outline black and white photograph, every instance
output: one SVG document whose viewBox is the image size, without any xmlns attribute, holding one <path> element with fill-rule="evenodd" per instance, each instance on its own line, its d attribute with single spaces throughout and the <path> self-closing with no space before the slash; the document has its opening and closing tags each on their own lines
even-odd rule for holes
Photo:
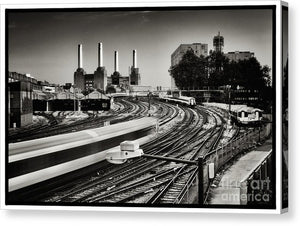
<svg viewBox="0 0 300 226">
<path fill-rule="evenodd" d="M 283 153 L 282 160 L 282 175 L 283 179 L 282 180 L 283 194 L 282 198 L 283 208 L 287 208 L 288 206 L 288 150 L 288 121 L 289 123 L 288 116 L 288 7 L 283 6 L 282 11 L 282 68 L 282 74 L 283 78 L 282 83 L 282 135 L 282 149 Z"/>
<path fill-rule="evenodd" d="M 6 136 L 5 159 L 5 205 L 12 206 L 131 207 L 159 207 L 170 208 L 275 210 L 277 201 L 282 198 L 283 208 L 287 208 L 288 176 L 288 93 L 287 10 L 283 10 L 282 49 L 282 93 L 282 124 L 277 123 L 276 84 L 276 54 L 281 52 L 276 46 L 276 15 L 278 8 L 273 4 L 259 5 L 124 7 L 38 8 L 9 8 L 5 10 L 5 64 L 5 97 Z M 282 128 L 282 156 L 283 192 L 287 195 L 278 196 L 276 182 L 281 171 L 277 171 L 276 129 Z"/>
</svg>

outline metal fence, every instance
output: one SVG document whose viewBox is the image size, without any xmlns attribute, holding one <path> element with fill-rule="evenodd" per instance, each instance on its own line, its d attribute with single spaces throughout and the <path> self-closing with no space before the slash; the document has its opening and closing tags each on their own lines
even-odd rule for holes
<svg viewBox="0 0 300 226">
<path fill-rule="evenodd" d="M 270 134 L 269 125 L 264 125 L 266 126 L 259 127 L 249 131 L 240 136 L 223 146 L 216 149 L 212 152 L 207 154 L 204 158 L 203 171 L 203 181 L 202 183 L 204 195 L 205 196 L 212 180 L 209 178 L 208 171 L 208 165 L 213 163 L 214 168 L 214 172 L 217 172 L 223 167 L 230 161 L 243 152 L 251 150 L 256 147 L 259 143 L 264 141 Z"/>
<path fill-rule="evenodd" d="M 240 182 L 240 205 L 247 205 L 256 204 L 256 205 L 260 202 L 264 202 L 266 203 L 271 201 L 272 191 L 272 186 L 270 178 L 272 178 L 272 151 L 269 151 L 266 157 L 260 161 L 254 169 L 250 171 L 248 175 L 243 178 Z"/>
<path fill-rule="evenodd" d="M 270 125 L 264 125 L 264 126 L 250 130 L 242 135 L 227 143 L 227 144 L 216 149 L 204 156 L 203 166 L 203 177 L 200 183 L 196 175 L 194 174 L 187 184 L 184 193 L 181 197 L 180 203 L 190 203 L 192 194 L 195 192 L 195 187 L 202 186 L 202 189 L 196 189 L 199 191 L 203 191 L 203 194 L 198 194 L 199 196 L 206 197 L 207 192 L 210 185 L 213 179 L 209 177 L 209 166 L 214 168 L 213 172 L 217 172 L 229 162 L 235 158 L 238 155 L 244 152 L 251 150 L 256 147 L 259 143 L 264 141 L 271 134 Z M 206 201 L 204 197 L 203 202 Z"/>
</svg>

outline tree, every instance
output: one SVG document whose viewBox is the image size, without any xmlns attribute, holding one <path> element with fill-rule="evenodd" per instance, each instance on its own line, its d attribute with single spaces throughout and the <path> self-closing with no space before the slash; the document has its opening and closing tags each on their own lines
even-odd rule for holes
<svg viewBox="0 0 300 226">
<path fill-rule="evenodd" d="M 181 60 L 178 64 L 171 67 L 169 71 L 172 77 L 174 78 L 176 86 L 180 89 L 195 89 L 200 87 L 204 85 L 206 80 L 207 80 L 207 60 L 202 56 L 198 57 L 194 54 L 193 50 L 188 50 L 183 56 Z"/>
<path fill-rule="evenodd" d="M 169 72 L 174 79 L 176 86 L 180 89 L 197 89 L 207 85 L 216 87 L 230 85 L 232 89 L 236 89 L 238 85 L 250 90 L 260 90 L 263 94 L 267 87 L 271 87 L 270 68 L 266 65 L 262 67 L 255 57 L 252 57 L 248 59 L 237 61 L 231 61 L 221 52 L 212 51 L 208 57 L 206 58 L 202 56 L 198 57 L 194 54 L 193 50 L 188 50 L 183 56 L 180 62 L 176 65 L 170 68 Z"/>
<path fill-rule="evenodd" d="M 220 86 L 225 84 L 226 86 L 226 81 L 225 83 L 223 82 L 227 80 L 226 79 L 224 76 L 224 68 L 229 62 L 228 58 L 226 58 L 222 52 L 220 52 L 212 51 L 208 57 L 208 64 L 209 70 L 208 85 L 211 86 Z"/>
<path fill-rule="evenodd" d="M 246 89 L 255 90 L 261 90 L 270 85 L 270 77 L 269 75 L 270 69 L 267 65 L 262 67 L 255 57 L 251 57 L 253 58 L 243 60 L 236 63 L 234 62 L 230 62 L 225 71 L 226 76 L 224 77 L 231 78 L 232 85 L 240 85 L 246 88 Z"/>
<path fill-rule="evenodd" d="M 257 107 L 263 109 L 268 110 L 272 104 L 272 95 L 271 78 L 269 74 L 271 69 L 267 66 L 261 66 L 259 62 L 258 62 L 256 58 L 252 57 L 253 58 L 237 61 L 239 62 L 231 61 L 224 65 L 224 85 L 231 85 L 231 89 L 235 89 L 239 86 L 241 86 L 248 90 L 258 90 L 259 98 Z"/>
</svg>

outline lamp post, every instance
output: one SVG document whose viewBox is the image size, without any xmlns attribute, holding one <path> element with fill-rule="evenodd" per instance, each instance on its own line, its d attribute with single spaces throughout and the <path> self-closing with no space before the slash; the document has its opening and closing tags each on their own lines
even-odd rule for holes
<svg viewBox="0 0 300 226">
<path fill-rule="evenodd" d="M 76 103 L 75 99 L 76 93 L 76 89 L 77 88 L 73 87 L 74 91 L 74 113 L 76 110 Z"/>
<path fill-rule="evenodd" d="M 226 89 L 228 92 L 228 115 L 229 119 L 228 120 L 228 124 L 231 124 L 231 112 L 230 114 L 231 110 L 231 85 L 226 85 Z"/>
<path fill-rule="evenodd" d="M 151 102 L 151 95 L 152 95 L 150 91 L 149 90 L 147 95 L 148 97 L 148 109 L 150 112 Z"/>
<path fill-rule="evenodd" d="M 150 117 L 151 103 L 151 98 L 152 94 L 149 89 L 147 96 L 148 96 L 148 114 Z"/>
</svg>

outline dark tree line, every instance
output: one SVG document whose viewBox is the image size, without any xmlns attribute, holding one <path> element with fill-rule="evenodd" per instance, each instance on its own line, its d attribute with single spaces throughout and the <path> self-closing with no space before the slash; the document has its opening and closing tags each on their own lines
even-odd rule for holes
<svg viewBox="0 0 300 226">
<path fill-rule="evenodd" d="M 268 66 L 261 66 L 257 59 L 253 57 L 249 59 L 236 62 L 232 61 L 225 57 L 223 53 L 219 52 L 211 52 L 208 57 L 202 57 L 204 56 L 197 57 L 192 50 L 187 51 L 178 64 L 170 68 L 169 72 L 174 79 L 176 86 L 180 89 L 200 89 L 204 87 L 216 87 L 230 85 L 233 89 L 240 85 L 246 89 L 257 90 L 262 90 L 267 87 L 270 87 L 271 83 L 270 76 L 269 77 L 270 69 Z"/>
<path fill-rule="evenodd" d="M 199 88 L 203 86 L 207 83 L 207 76 L 208 68 L 207 59 L 202 56 L 198 57 L 196 56 L 192 50 L 190 50 L 185 53 L 180 62 L 176 65 L 170 68 L 170 71 L 169 71 L 175 80 L 175 85 L 181 89 L 195 89 Z"/>
</svg>

